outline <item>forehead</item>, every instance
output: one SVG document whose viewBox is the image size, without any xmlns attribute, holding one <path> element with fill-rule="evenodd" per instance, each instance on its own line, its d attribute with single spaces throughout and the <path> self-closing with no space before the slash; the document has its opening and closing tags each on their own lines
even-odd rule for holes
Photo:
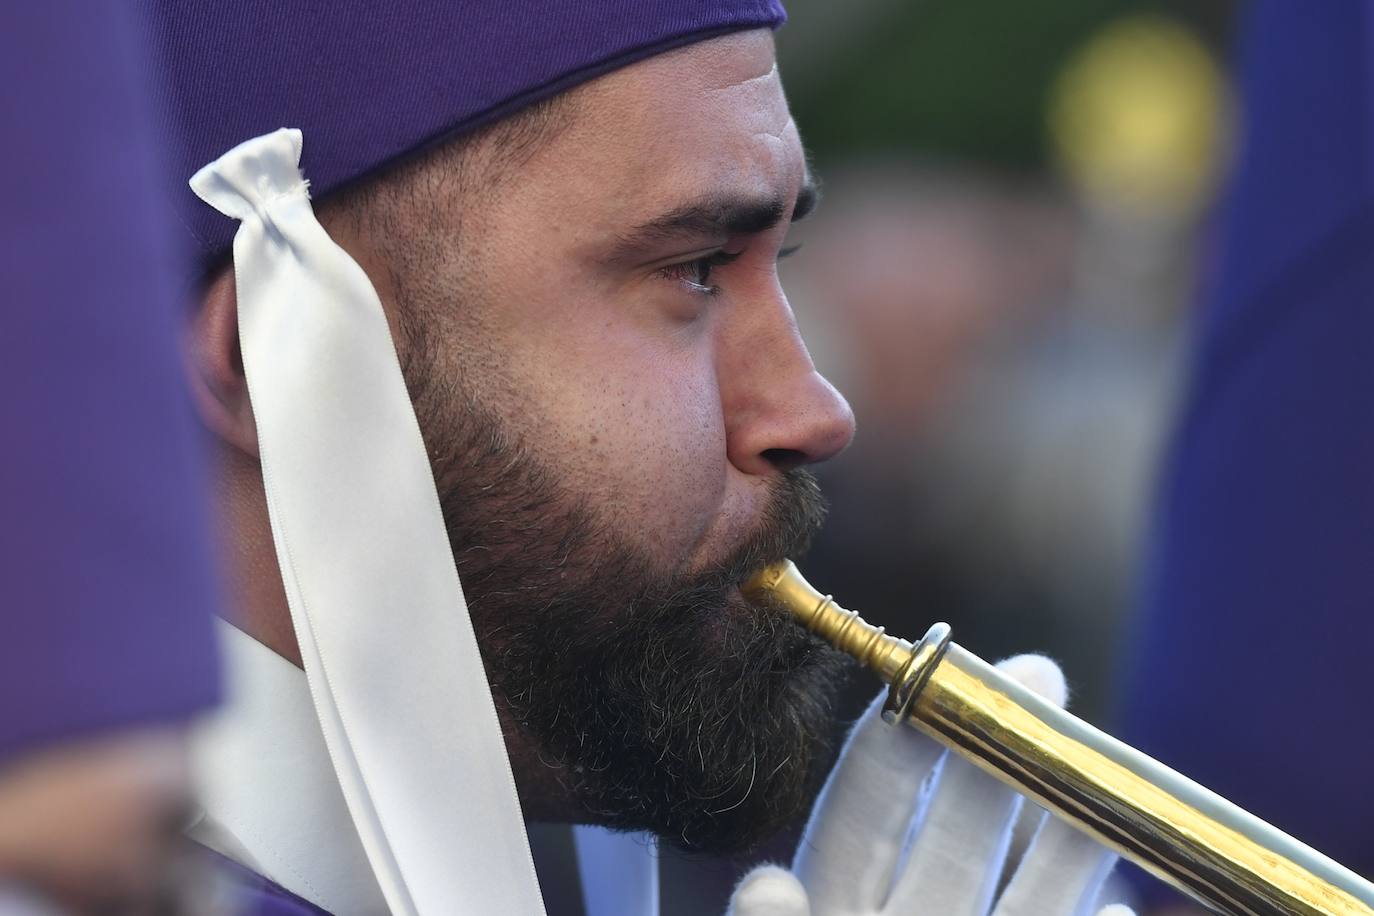
<svg viewBox="0 0 1374 916">
<path fill-rule="evenodd" d="M 593 220 L 598 213 L 610 221 L 630 218 L 663 205 L 704 194 L 735 193 L 758 196 L 794 196 L 804 176 L 806 162 L 785 98 L 769 31 L 761 30 L 719 37 L 662 54 L 601 77 L 574 92 L 572 122 L 538 152 L 520 183 L 527 194 L 543 189 L 546 215 L 555 216 L 561 207 L 576 208 L 583 220 Z"/>
</svg>

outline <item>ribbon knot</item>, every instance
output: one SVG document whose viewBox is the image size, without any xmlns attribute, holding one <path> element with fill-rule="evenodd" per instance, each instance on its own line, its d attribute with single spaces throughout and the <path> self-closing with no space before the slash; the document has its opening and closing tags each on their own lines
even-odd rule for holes
<svg viewBox="0 0 1374 916">
<path fill-rule="evenodd" d="M 308 194 L 308 183 L 302 176 L 299 166 L 303 136 L 299 129 L 282 128 L 277 131 L 248 140 L 197 171 L 189 183 L 197 196 L 226 216 L 241 220 L 256 216 L 266 225 L 274 223 L 268 207 L 280 198 Z"/>
</svg>

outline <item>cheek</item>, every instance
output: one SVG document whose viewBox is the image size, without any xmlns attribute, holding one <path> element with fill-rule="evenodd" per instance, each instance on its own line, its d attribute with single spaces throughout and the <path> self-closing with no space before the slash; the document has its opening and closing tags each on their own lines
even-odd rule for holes
<svg viewBox="0 0 1374 916">
<path fill-rule="evenodd" d="M 604 521 L 629 534 L 662 562 L 673 563 L 690 555 L 717 519 L 726 496 L 727 468 L 724 424 L 710 347 L 702 340 L 676 347 L 628 333 L 624 338 L 602 333 L 595 342 L 580 347 L 566 337 L 545 364 L 535 413 L 546 426 L 539 439 L 549 443 L 545 453 L 560 456 L 568 485 L 574 486 Z"/>
</svg>

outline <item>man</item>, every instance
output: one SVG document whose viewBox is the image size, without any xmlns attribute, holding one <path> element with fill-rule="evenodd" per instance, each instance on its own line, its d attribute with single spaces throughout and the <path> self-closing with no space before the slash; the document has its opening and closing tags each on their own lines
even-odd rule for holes
<svg viewBox="0 0 1374 916">
<path fill-rule="evenodd" d="M 806 466 L 842 450 L 854 432 L 848 406 L 813 367 L 776 278 L 788 225 L 811 209 L 817 195 L 777 76 L 771 32 L 783 15 L 773 3 L 577 4 L 333 6 L 318 20 L 259 4 L 162 5 L 152 11 L 184 175 L 210 208 L 189 200 L 182 219 L 201 240 L 207 274 L 191 325 L 193 386 L 220 453 L 222 512 L 238 611 L 226 648 L 241 690 L 228 720 L 206 745 L 205 816 L 193 833 L 299 912 L 541 912 L 524 838 L 524 817 L 651 831 L 695 850 L 745 848 L 795 816 L 818 785 L 835 656 L 787 621 L 744 603 L 737 585 L 762 564 L 802 550 L 822 511 Z M 1003 856 L 1015 806 L 999 795 L 989 847 Z"/>
</svg>

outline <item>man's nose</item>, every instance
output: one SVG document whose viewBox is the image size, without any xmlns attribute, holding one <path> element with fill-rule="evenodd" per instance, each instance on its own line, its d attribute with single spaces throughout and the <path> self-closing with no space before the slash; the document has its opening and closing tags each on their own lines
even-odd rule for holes
<svg viewBox="0 0 1374 916">
<path fill-rule="evenodd" d="M 789 313 L 771 332 L 736 341 L 728 367 L 722 367 L 721 385 L 726 415 L 727 454 L 731 463 L 746 474 L 763 475 L 827 460 L 842 451 L 852 440 L 855 429 L 853 413 L 846 400 L 816 369 Z"/>
</svg>

